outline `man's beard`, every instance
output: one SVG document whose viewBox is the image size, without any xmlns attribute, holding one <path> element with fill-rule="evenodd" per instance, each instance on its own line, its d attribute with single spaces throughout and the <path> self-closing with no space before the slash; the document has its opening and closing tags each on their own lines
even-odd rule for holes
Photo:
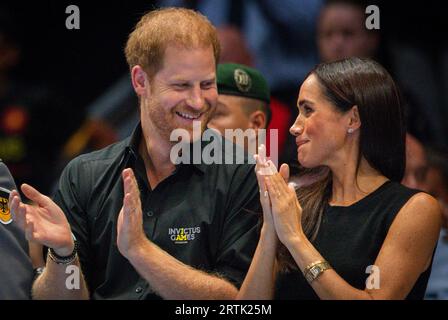
<svg viewBox="0 0 448 320">
<path fill-rule="evenodd" d="M 177 129 L 182 129 L 188 132 L 189 136 L 192 138 L 191 141 L 195 141 L 198 139 L 200 139 L 203 133 L 207 128 L 207 124 L 211 118 L 213 108 L 210 104 L 206 103 L 206 106 L 200 117 L 196 122 L 200 122 L 200 130 L 194 130 L 193 121 L 191 121 L 191 125 L 185 126 L 181 126 L 176 123 L 179 117 L 176 113 L 176 111 L 188 109 L 185 107 L 175 107 L 171 109 L 167 112 L 160 112 L 160 110 L 163 110 L 161 106 L 157 105 L 152 106 L 148 105 L 148 111 L 146 115 L 150 118 L 153 125 L 154 129 L 156 129 L 161 137 L 167 141 L 170 141 L 170 137 L 173 131 Z M 177 142 L 173 141 L 172 143 L 174 144 Z M 195 112 L 188 112 L 193 114 Z"/>
</svg>

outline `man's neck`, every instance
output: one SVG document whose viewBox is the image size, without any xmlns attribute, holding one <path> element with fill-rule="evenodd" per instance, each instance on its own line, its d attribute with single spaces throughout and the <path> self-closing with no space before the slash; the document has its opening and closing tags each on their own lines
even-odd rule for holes
<svg viewBox="0 0 448 320">
<path fill-rule="evenodd" d="M 144 133 L 139 146 L 139 152 L 143 159 L 148 180 L 152 189 L 154 189 L 157 185 L 174 171 L 175 165 L 171 162 L 170 158 L 171 144 L 163 139 L 155 137 L 146 138 Z"/>
</svg>

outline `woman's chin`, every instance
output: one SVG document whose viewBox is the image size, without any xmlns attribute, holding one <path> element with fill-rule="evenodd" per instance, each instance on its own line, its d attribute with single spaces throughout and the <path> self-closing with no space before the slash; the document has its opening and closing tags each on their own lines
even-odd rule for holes
<svg viewBox="0 0 448 320">
<path fill-rule="evenodd" d="M 307 169 L 315 167 L 315 165 L 313 165 L 309 160 L 308 162 L 306 158 L 300 155 L 298 155 L 297 159 L 299 163 L 302 167 L 307 168 Z"/>
</svg>

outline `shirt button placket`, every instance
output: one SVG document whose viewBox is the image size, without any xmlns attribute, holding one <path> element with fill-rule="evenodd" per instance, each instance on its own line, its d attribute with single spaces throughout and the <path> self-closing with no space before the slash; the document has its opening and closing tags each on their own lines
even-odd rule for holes
<svg viewBox="0 0 448 320">
<path fill-rule="evenodd" d="M 152 210 L 148 210 L 146 213 L 147 217 L 153 217 L 154 216 L 154 212 Z"/>
<path fill-rule="evenodd" d="M 143 290 L 143 288 L 139 286 L 135 289 L 135 292 L 138 294 L 142 292 Z"/>
</svg>

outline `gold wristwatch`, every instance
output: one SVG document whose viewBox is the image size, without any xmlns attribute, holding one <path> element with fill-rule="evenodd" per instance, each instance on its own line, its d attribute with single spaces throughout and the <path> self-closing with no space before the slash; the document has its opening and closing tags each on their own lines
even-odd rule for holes
<svg viewBox="0 0 448 320">
<path fill-rule="evenodd" d="M 305 269 L 303 273 L 306 279 L 309 283 L 313 282 L 316 279 L 325 271 L 331 268 L 330 264 L 326 261 L 318 261 L 313 263 L 312 263 L 308 266 Z"/>
</svg>

